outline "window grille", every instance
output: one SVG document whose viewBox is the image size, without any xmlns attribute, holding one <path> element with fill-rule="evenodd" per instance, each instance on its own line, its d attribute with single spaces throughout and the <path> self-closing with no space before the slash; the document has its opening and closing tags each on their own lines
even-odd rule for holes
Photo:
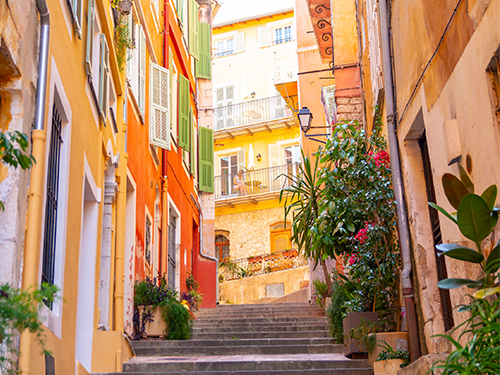
<svg viewBox="0 0 500 375">
<path fill-rule="evenodd" d="M 438 276 L 438 280 L 442 280 L 447 278 L 447 272 L 446 268 L 445 257 L 439 257 L 435 249 L 435 245 L 442 243 L 442 236 L 440 228 L 439 216 L 437 210 L 428 206 L 432 231 L 434 246 L 434 250 Z M 424 176 L 426 185 L 427 197 L 427 201 L 436 203 L 436 198 L 429 153 L 425 131 L 419 140 L 418 140 L 422 156 Z M 454 325 L 450 295 L 449 290 L 439 288 L 444 323 L 446 331 L 450 330 Z"/>
<path fill-rule="evenodd" d="M 277 28 L 274 31 L 274 44 L 280 44 L 292 41 L 291 28 L 291 26 L 287 26 L 283 27 Z"/>
<path fill-rule="evenodd" d="M 62 125 L 62 120 L 55 105 L 53 106 L 51 135 L 49 147 L 50 147 L 47 169 L 47 179 L 46 200 L 44 224 L 43 250 L 42 271 L 42 282 L 54 285 L 56 241 L 57 231 L 57 219 L 58 197 L 60 158 L 62 139 L 61 131 Z"/>
<path fill-rule="evenodd" d="M 150 217 L 146 215 L 145 241 L 145 258 L 147 263 L 151 265 L 151 226 L 152 226 Z"/>
<path fill-rule="evenodd" d="M 215 240 L 215 255 L 219 262 L 225 258 L 229 257 L 229 242 L 228 238 L 223 235 L 216 235 Z"/>
</svg>

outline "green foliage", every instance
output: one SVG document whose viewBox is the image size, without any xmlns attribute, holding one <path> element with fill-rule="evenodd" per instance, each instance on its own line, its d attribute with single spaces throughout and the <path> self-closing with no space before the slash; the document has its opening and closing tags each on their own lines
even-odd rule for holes
<svg viewBox="0 0 500 375">
<path fill-rule="evenodd" d="M 489 375 L 500 374 L 500 302 L 498 299 L 491 301 L 484 299 L 475 299 L 468 305 L 461 306 L 458 311 L 463 312 L 469 315 L 468 319 L 458 326 L 454 328 L 450 335 L 436 335 L 447 339 L 455 349 L 447 358 L 445 361 L 435 363 L 430 371 L 441 370 L 443 375 L 461 374 L 478 375 Z M 461 331 L 463 330 L 457 341 L 452 337 L 453 333 Z M 459 341 L 466 341 L 466 345 L 461 345 Z"/>
<path fill-rule="evenodd" d="M 410 363 L 410 356 L 409 352 L 405 349 L 401 349 L 395 350 L 389 345 L 384 341 L 381 346 L 385 348 L 378 354 L 376 361 L 382 361 L 396 359 L 400 359 L 404 362 L 399 366 L 402 368 L 408 366 Z"/>
<path fill-rule="evenodd" d="M 29 169 L 36 162 L 34 157 L 27 152 L 29 144 L 27 135 L 18 131 L 4 133 L 0 131 L 0 160 L 7 166 L 15 168 L 19 167 L 24 170 Z M 0 201 L 0 208 L 4 210 L 3 202 Z"/>
<path fill-rule="evenodd" d="M 457 213 L 449 213 L 442 207 L 430 202 L 429 205 L 442 213 L 456 224 L 464 236 L 475 243 L 476 249 L 472 249 L 462 245 L 452 243 L 436 245 L 440 256 L 446 256 L 469 263 L 478 264 L 483 271 L 478 280 L 451 278 L 439 281 L 438 286 L 444 289 L 452 289 L 466 286 L 470 288 L 478 289 L 473 296 L 477 298 L 484 298 L 496 293 L 500 293 L 500 288 L 498 271 L 500 267 L 500 241 L 490 250 L 488 258 L 485 250 L 482 246 L 482 241 L 492 233 L 498 221 L 498 209 L 494 205 L 497 195 L 497 185 L 492 185 L 483 192 L 481 196 L 474 194 L 474 185 L 463 167 L 459 164 L 460 178 L 448 173 L 443 175 L 442 182 L 446 197 L 451 205 L 457 209 Z"/>
<path fill-rule="evenodd" d="M 124 69 L 127 59 L 127 49 L 131 49 L 135 48 L 133 41 L 129 33 L 127 22 L 125 17 L 120 16 L 115 26 L 114 35 L 114 39 L 115 51 L 119 70 L 121 73 Z"/>
<path fill-rule="evenodd" d="M 166 301 L 160 304 L 161 313 L 162 319 L 166 322 L 165 338 L 169 340 L 186 340 L 191 337 L 192 329 L 192 318 L 188 310 L 177 301 L 172 300 L 170 301 Z"/>
<path fill-rule="evenodd" d="M 15 339 L 21 332 L 27 329 L 34 335 L 37 341 L 45 354 L 45 336 L 43 333 L 43 325 L 39 318 L 39 310 L 43 302 L 53 302 L 59 289 L 55 286 L 43 283 L 40 289 L 22 291 L 7 284 L 0 284 L 0 337 L 3 338 L 3 344 L 0 348 L 0 370 L 10 374 L 17 374 L 17 364 L 13 359 L 19 355 Z"/>
<path fill-rule="evenodd" d="M 328 319 L 330 332 L 337 344 L 344 344 L 343 320 L 346 316 L 349 302 L 353 292 L 356 290 L 356 284 L 348 279 L 344 280 L 334 276 L 333 284 L 332 299 L 330 304 L 326 312 Z"/>
<path fill-rule="evenodd" d="M 318 172 L 319 158 L 315 158 L 314 166 L 311 162 L 311 159 L 302 152 L 302 163 L 299 164 L 299 171 L 298 175 L 288 174 L 282 176 L 288 180 L 289 184 L 280 193 L 280 202 L 284 201 L 285 213 L 285 222 L 288 215 L 292 215 L 292 222 L 291 226 L 292 230 L 291 240 L 297 245 L 299 250 L 303 250 L 306 257 L 315 261 L 314 267 L 321 263 L 324 268 L 324 261 L 329 257 L 334 257 L 334 249 L 330 246 L 324 246 L 322 242 L 318 241 L 318 232 L 314 225 L 320 217 L 321 207 L 321 203 L 323 196 L 322 182 L 318 177 Z M 328 290 L 331 293 L 331 280 L 326 278 Z"/>
<path fill-rule="evenodd" d="M 325 301 L 328 296 L 328 288 L 327 283 L 319 279 L 316 279 L 312 281 L 315 289 L 315 293 L 317 297 L 317 304 L 321 307 L 323 308 Z"/>
<path fill-rule="evenodd" d="M 196 281 L 192 273 L 190 271 L 186 280 L 186 285 L 188 289 L 187 293 L 183 293 L 183 297 L 188 303 L 191 309 L 198 309 L 203 299 L 203 294 L 199 292 L 199 287 L 200 285 L 198 281 Z M 189 298 L 184 298 L 185 296 Z"/>
<path fill-rule="evenodd" d="M 136 281 L 134 288 L 135 295 L 134 296 L 134 304 L 137 306 L 157 306 L 164 301 L 177 300 L 177 293 L 168 287 L 168 284 L 165 273 L 164 275 L 152 278 L 147 278 L 140 281 Z"/>
</svg>

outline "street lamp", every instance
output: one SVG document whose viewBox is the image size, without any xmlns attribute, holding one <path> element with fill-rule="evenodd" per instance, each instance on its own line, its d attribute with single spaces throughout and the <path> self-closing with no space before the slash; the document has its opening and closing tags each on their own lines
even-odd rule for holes
<svg viewBox="0 0 500 375">
<path fill-rule="evenodd" d="M 313 138 L 319 136 L 327 136 L 331 134 L 306 134 L 312 128 L 329 128 L 329 126 L 311 126 L 313 116 L 310 110 L 306 107 L 302 107 L 299 111 L 297 116 L 298 116 L 300 128 L 304 132 L 304 136 L 314 141 L 326 144 L 326 142 L 322 140 Z"/>
<path fill-rule="evenodd" d="M 299 112 L 298 115 L 300 127 L 304 133 L 308 132 L 311 127 L 311 123 L 313 116 L 309 109 L 306 107 L 302 107 Z"/>
</svg>

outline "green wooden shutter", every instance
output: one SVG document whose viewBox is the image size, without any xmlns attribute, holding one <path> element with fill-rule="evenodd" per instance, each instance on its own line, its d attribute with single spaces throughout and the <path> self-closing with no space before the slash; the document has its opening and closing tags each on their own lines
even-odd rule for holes
<svg viewBox="0 0 500 375">
<path fill-rule="evenodd" d="M 189 134 L 189 104 L 190 100 L 189 96 L 190 92 L 189 87 L 189 80 L 181 74 L 179 74 L 179 106 L 178 110 L 179 116 L 179 134 L 178 139 L 180 147 L 188 151 L 190 147 Z"/>
<path fill-rule="evenodd" d="M 199 78 L 211 79 L 211 65 L 212 61 L 211 56 L 211 28 L 210 24 L 206 23 L 200 23 L 199 48 L 199 60 L 195 61 L 196 77 Z"/>
<path fill-rule="evenodd" d="M 199 127 L 199 140 L 198 144 L 199 150 L 199 190 L 210 193 L 214 193 L 214 177 L 213 154 L 213 130 L 203 127 Z"/>
<path fill-rule="evenodd" d="M 199 59 L 199 30 L 198 9 L 198 3 L 194 0 L 188 0 L 189 20 L 188 19 L 189 25 L 189 33 L 188 37 L 189 45 L 189 52 L 195 59 Z"/>
<path fill-rule="evenodd" d="M 193 111 L 191 111 L 190 114 L 190 132 L 191 136 L 190 167 L 191 175 L 196 176 L 196 170 L 197 164 L 195 141 L 196 137 L 195 126 L 195 120 Z"/>
<path fill-rule="evenodd" d="M 184 0 L 177 0 L 176 3 L 176 8 L 178 17 L 182 25 L 184 22 Z"/>
<path fill-rule="evenodd" d="M 170 136 L 169 113 L 169 71 L 157 64 L 151 62 L 150 69 L 151 76 L 150 85 L 150 122 L 150 142 L 154 145 L 170 151 Z"/>
<path fill-rule="evenodd" d="M 92 76 L 92 55 L 93 51 L 94 23 L 94 0 L 89 0 L 87 18 L 87 38 L 85 66 L 87 75 L 90 77 Z"/>
</svg>

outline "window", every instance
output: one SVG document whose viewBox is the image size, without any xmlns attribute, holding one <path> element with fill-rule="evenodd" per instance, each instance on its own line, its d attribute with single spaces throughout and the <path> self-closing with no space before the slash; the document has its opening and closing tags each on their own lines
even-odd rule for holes
<svg viewBox="0 0 500 375">
<path fill-rule="evenodd" d="M 329 86 L 323 87 L 322 94 L 322 102 L 324 107 L 328 125 L 332 125 L 335 121 L 336 115 L 335 89 L 335 85 L 331 85 Z"/>
<path fill-rule="evenodd" d="M 147 49 L 145 36 L 141 26 L 134 21 L 131 16 L 129 20 L 131 24 L 130 27 L 133 43 L 135 44 L 136 48 L 129 50 L 127 64 L 127 79 L 133 94 L 133 101 L 140 114 L 142 123 L 145 122 L 145 107 L 146 79 L 145 81 L 147 57 L 146 52 Z"/>
<path fill-rule="evenodd" d="M 44 227 L 44 235 L 42 244 L 43 248 L 42 273 L 42 281 L 52 285 L 54 284 L 56 243 L 58 210 L 60 158 L 62 139 L 62 119 L 55 104 L 54 103 L 53 109 L 51 127 L 51 134 L 49 146 L 49 153 L 47 169 L 47 180 Z M 52 304 L 47 307 L 51 308 Z"/>
<path fill-rule="evenodd" d="M 177 142 L 178 128 L 177 130 L 178 96 L 178 71 L 175 64 L 173 60 L 173 55 L 171 50 L 169 50 L 169 60 L 170 82 L 171 93 L 170 98 L 170 126 L 172 137 L 174 140 L 174 142 Z"/>
<path fill-rule="evenodd" d="M 149 275 L 151 275 L 151 263 L 152 257 L 151 259 L 152 241 L 152 221 L 149 215 L 147 214 L 146 213 L 145 229 L 144 246 L 145 262 L 146 268 L 146 272 L 147 274 L 149 269 Z"/>
<path fill-rule="evenodd" d="M 274 29 L 274 37 L 273 44 L 279 44 L 288 42 L 292 41 L 291 26 L 292 25 L 288 25 L 288 26 L 279 27 Z"/>
<path fill-rule="evenodd" d="M 493 100 L 493 105 L 496 117 L 498 122 L 500 122 L 500 75 L 499 77 L 500 69 L 500 51 L 496 53 L 496 54 L 490 63 L 488 70 L 489 76 L 490 76 Z"/>
<path fill-rule="evenodd" d="M 219 129 L 234 126 L 234 122 L 233 115 L 234 108 L 232 106 L 236 99 L 236 86 L 233 84 L 217 87 L 214 94 L 216 105 L 218 107 L 225 107 L 215 111 L 214 117 L 215 121 L 214 128 Z"/>
<path fill-rule="evenodd" d="M 215 236 L 215 255 L 217 259 L 219 262 L 225 258 L 229 257 L 229 244 L 230 246 L 229 239 L 225 235 L 219 234 Z"/>
<path fill-rule="evenodd" d="M 282 221 L 274 224 L 270 226 L 270 233 L 271 253 L 284 251 L 292 248 L 291 241 L 291 236 L 290 223 L 285 223 Z"/>
<path fill-rule="evenodd" d="M 170 102 L 169 93 L 169 88 L 170 82 L 169 75 L 169 71 L 155 63 L 151 63 L 150 70 L 151 74 L 150 89 L 150 142 L 154 145 L 170 151 L 170 137 L 169 114 L 169 106 Z"/>
<path fill-rule="evenodd" d="M 216 41 L 216 42 L 215 51 L 216 49 L 215 57 L 219 57 L 234 54 L 233 38 L 228 39 Z"/>
<path fill-rule="evenodd" d="M 231 195 L 233 188 L 233 180 L 237 173 L 238 169 L 237 154 L 230 155 L 224 156 L 220 158 L 220 167 L 221 195 Z"/>
<path fill-rule="evenodd" d="M 109 50 L 106 39 L 105 34 L 100 34 L 100 53 L 99 76 L 99 109 L 101 118 L 104 124 L 108 123 L 107 122 L 107 117 L 109 97 L 108 95 L 109 87 Z"/>
</svg>

